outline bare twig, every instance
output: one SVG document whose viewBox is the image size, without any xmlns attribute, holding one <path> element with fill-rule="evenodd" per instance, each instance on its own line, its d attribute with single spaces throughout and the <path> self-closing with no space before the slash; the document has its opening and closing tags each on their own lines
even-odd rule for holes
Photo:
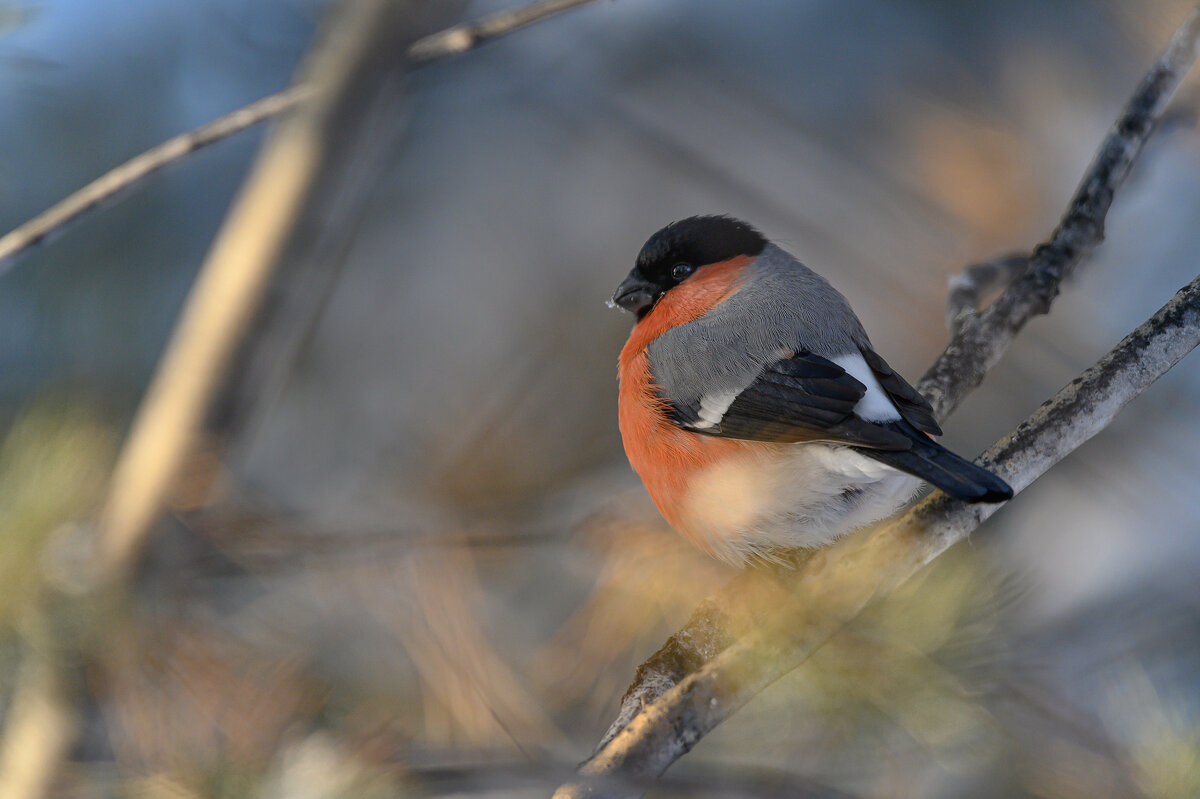
<svg viewBox="0 0 1200 799">
<path fill-rule="evenodd" d="M 935 416 L 943 421 L 982 380 L 1032 315 L 1047 311 L 1064 277 L 1100 239 L 1111 199 L 1172 94 L 1195 59 L 1197 38 L 1200 34 L 1200 6 L 1190 14 L 1136 90 L 1097 152 L 1064 216 L 1051 238 L 1036 249 L 1025 272 L 982 316 L 967 315 L 960 329 L 917 387 L 934 405 Z M 777 582 L 778 570 L 766 575 L 743 574 L 707 600 L 691 621 L 640 667 L 622 702 L 617 717 L 601 741 L 603 748 L 629 721 L 687 674 L 759 624 L 745 599 L 749 585 Z M 977 303 L 987 288 L 981 287 L 950 303 Z M 1015 270 L 1019 262 L 1014 254 L 996 273 Z M 782 575 L 785 582 L 799 578 L 800 574 Z"/>
<path fill-rule="evenodd" d="M 252 316 L 280 252 L 311 193 L 322 166 L 327 162 L 331 128 L 358 123 L 372 87 L 367 86 L 379 51 L 406 35 L 405 17 L 417 0 L 367 0 L 336 5 L 321 39 L 306 58 L 296 86 L 304 86 L 303 98 L 272 132 L 209 253 L 116 464 L 94 538 L 95 553 L 76 582 L 99 616 L 106 590 L 119 590 L 138 562 L 171 481 L 189 448 L 225 364 Z M 46 795 L 75 732 L 66 668 L 40 668 L 37 654 L 27 661 L 35 676 L 20 686 L 13 705 L 31 710 L 8 720 L 1 749 L 0 786 L 17 785 L 29 798 Z M 84 647 L 77 634 L 65 629 L 53 641 L 54 647 L 78 651 Z"/>
<path fill-rule="evenodd" d="M 252 318 L 281 254 L 334 151 L 348 139 L 337 131 L 355 129 L 369 113 L 380 87 L 405 69 L 405 59 L 385 57 L 414 41 L 409 21 L 423 0 L 360 0 L 335 4 L 320 38 L 305 59 L 296 84 L 300 99 L 271 133 L 209 252 L 115 465 L 94 538 L 95 553 L 76 582 L 85 595 L 76 601 L 108 608 L 104 594 L 121 590 L 139 560 L 169 487 L 190 446 L 229 358 Z M 3 740 L 0 785 L 18 785 L 28 798 L 46 795 L 77 726 L 68 713 L 73 697 L 66 696 L 66 670 L 39 668 L 32 673 L 44 676 L 21 685 L 13 705 L 33 710 L 8 720 Z M 53 643 L 58 648 L 79 651 L 85 647 L 76 634 L 64 630 Z M 38 665 L 39 657 L 30 658 L 30 669 Z"/>
<path fill-rule="evenodd" d="M 259 100 L 200 127 L 169 139 L 106 173 L 36 217 L 0 238 L 0 275 L 12 267 L 15 256 L 43 241 L 84 214 L 166 166 L 200 149 L 255 125 L 292 107 L 303 99 L 307 87 L 298 85 Z"/>
<path fill-rule="evenodd" d="M 1023 253 L 1011 253 L 971 265 L 949 278 L 945 315 L 946 326 L 952 337 L 957 337 L 962 327 L 967 321 L 976 317 L 982 305 L 984 296 L 991 292 L 1006 288 L 1029 267 L 1030 256 Z"/>
<path fill-rule="evenodd" d="M 791 602 L 772 624 L 734 644 L 680 682 L 634 718 L 579 770 L 585 778 L 617 774 L 637 780 L 655 777 L 764 688 L 800 664 L 859 615 L 873 601 L 886 595 L 997 511 L 999 505 L 968 505 L 936 492 L 899 519 L 875 531 L 856 534 L 815 555 L 798 573 Z M 981 457 L 980 462 L 1002 476 L 1019 491 L 1110 424 L 1118 412 L 1200 343 L 1200 281 L 1198 277 L 1134 332 Z M 595 785 L 582 782 L 560 788 L 555 799 L 588 796 L 621 797 L 641 795 L 641 788 L 611 781 Z"/>
<path fill-rule="evenodd" d="M 436 59 L 469 51 L 496 38 L 503 36 L 552 16 L 588 3 L 593 0 L 542 0 L 514 10 L 503 11 L 474 22 L 465 23 L 426 37 L 414 43 L 408 51 L 408 58 L 413 65 L 425 63 Z"/>
<path fill-rule="evenodd" d="M 149 176 L 197 151 L 281 114 L 301 102 L 311 87 L 304 84 L 296 84 L 280 92 L 265 97 L 199 127 L 171 138 L 111 170 L 32 219 L 0 238 L 0 276 L 11 269 L 19 255 L 56 234 L 83 215 L 132 188 Z M 407 50 L 407 61 L 414 67 L 463 53 L 547 18 L 594 0 L 543 0 L 515 10 L 500 12 L 477 21 L 462 24 L 417 40 Z"/>
</svg>

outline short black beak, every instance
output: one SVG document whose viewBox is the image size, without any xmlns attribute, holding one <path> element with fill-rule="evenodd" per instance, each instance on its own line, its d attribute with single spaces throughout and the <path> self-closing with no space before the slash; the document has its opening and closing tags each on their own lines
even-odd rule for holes
<svg viewBox="0 0 1200 799">
<path fill-rule="evenodd" d="M 611 300 L 612 305 L 640 316 L 642 312 L 654 304 L 660 294 L 658 287 L 641 278 L 635 274 L 630 274 L 618 287 Z"/>
</svg>

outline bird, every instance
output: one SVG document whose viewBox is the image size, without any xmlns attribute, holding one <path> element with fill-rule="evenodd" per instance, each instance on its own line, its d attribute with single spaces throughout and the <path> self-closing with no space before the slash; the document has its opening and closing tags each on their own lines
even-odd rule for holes
<svg viewBox="0 0 1200 799">
<path fill-rule="evenodd" d="M 934 442 L 942 433 L 928 401 L 878 355 L 850 304 L 830 283 L 744 221 L 725 215 L 704 215 L 675 221 L 651 235 L 608 304 L 634 314 L 636 320 L 618 359 L 618 422 L 626 455 L 665 520 L 697 547 L 735 566 L 780 558 L 788 550 L 819 548 L 849 532 L 895 513 L 928 484 L 969 503 L 1000 503 L 1013 497 L 1012 489 L 1000 478 Z"/>
</svg>

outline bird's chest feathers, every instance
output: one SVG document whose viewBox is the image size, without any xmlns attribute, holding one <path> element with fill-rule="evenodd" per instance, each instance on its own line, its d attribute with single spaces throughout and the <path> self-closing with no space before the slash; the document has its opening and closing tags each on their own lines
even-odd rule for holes
<svg viewBox="0 0 1200 799">
<path fill-rule="evenodd" d="M 621 358 L 620 378 L 619 424 L 627 457 L 666 519 L 674 525 L 680 524 L 687 491 L 696 487 L 695 479 L 702 474 L 715 473 L 732 458 L 753 452 L 754 445 L 739 441 L 705 436 L 683 430 L 668 420 L 666 403 L 659 397 L 653 382 L 646 353 L 642 352 L 629 359 Z"/>
<path fill-rule="evenodd" d="M 679 289 L 668 292 L 635 327 L 620 355 L 618 371 L 620 382 L 619 423 L 627 456 L 661 511 L 669 522 L 677 525 L 686 487 L 697 472 L 708 471 L 733 455 L 753 450 L 753 446 L 743 442 L 700 435 L 680 429 L 667 416 L 667 406 L 654 383 L 647 351 L 649 344 L 669 329 L 695 320 L 722 302 L 737 290 L 739 279 L 752 258 L 740 257 L 703 267 Z"/>
</svg>

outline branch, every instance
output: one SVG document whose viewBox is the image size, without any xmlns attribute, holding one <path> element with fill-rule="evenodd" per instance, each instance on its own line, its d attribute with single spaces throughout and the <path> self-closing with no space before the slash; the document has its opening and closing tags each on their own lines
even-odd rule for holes
<svg viewBox="0 0 1200 799">
<path fill-rule="evenodd" d="M 1048 241 L 1036 248 L 1025 273 L 984 313 L 975 317 L 974 309 L 988 290 L 1010 280 L 1022 256 L 1012 255 L 967 268 L 964 291 L 952 290 L 948 302 L 948 320 L 960 319 L 960 328 L 917 387 L 932 402 L 937 419 L 942 422 L 982 380 L 1033 314 L 1046 312 L 1058 292 L 1061 281 L 1101 239 L 1105 216 L 1133 161 L 1196 56 L 1196 44 L 1200 31 L 1200 6 L 1192 12 L 1135 91 L 1101 145 L 1058 227 Z M 603 749 L 632 719 L 685 676 L 762 623 L 762 608 L 772 608 L 772 602 L 747 602 L 746 594 L 783 590 L 782 585 L 800 578 L 785 567 L 769 567 L 758 573 L 747 571 L 707 600 L 683 628 L 639 668 L 616 717 L 597 749 Z"/>
<path fill-rule="evenodd" d="M 1034 250 L 1026 272 L 990 307 L 977 317 L 967 319 L 940 357 L 926 373 L 916 388 L 930 401 L 939 420 L 947 417 L 997 363 L 1016 335 L 1033 316 L 1047 313 L 1063 281 L 1103 238 L 1105 219 L 1116 190 L 1122 185 L 1130 167 L 1182 79 L 1196 59 L 1200 25 L 1200 6 L 1193 9 L 1134 93 L 1098 150 L 1060 223 L 1049 239 Z"/>
<path fill-rule="evenodd" d="M 0 276 L 9 270 L 17 255 L 43 241 L 84 214 L 166 166 L 209 145 L 255 125 L 294 106 L 304 98 L 306 86 L 294 86 L 281 92 L 268 96 L 195 129 L 171 138 L 104 174 L 36 217 L 0 238 Z"/>
<path fill-rule="evenodd" d="M 189 448 L 227 363 L 251 321 L 280 256 L 335 149 L 346 146 L 346 136 L 333 136 L 334 129 L 353 130 L 363 123 L 382 79 L 373 71 L 379 55 L 405 34 L 400 23 L 411 10 L 408 0 L 371 0 L 335 5 L 335 20 L 302 66 L 299 84 L 307 87 L 308 100 L 294 108 L 271 133 L 206 257 L 115 465 L 107 501 L 100 515 L 97 565 L 100 583 L 117 581 L 136 564 L 171 483 Z M 403 72 L 403 61 L 389 65 L 391 71 Z"/>
<path fill-rule="evenodd" d="M 618 774 L 624 779 L 643 780 L 658 776 L 705 735 L 778 678 L 798 666 L 858 616 L 870 603 L 884 596 L 985 521 L 1000 505 L 968 505 L 936 492 L 897 520 L 879 529 L 849 536 L 813 557 L 792 582 L 795 589 L 785 610 L 768 626 L 734 644 L 697 671 L 687 676 L 631 721 L 579 770 L 584 778 Z M 1200 343 L 1200 276 L 1135 331 L 982 456 L 979 462 L 1004 477 L 1018 492 L 1111 423 L 1118 412 Z M 608 780 L 600 786 L 582 782 L 560 788 L 555 799 L 589 796 L 619 797 L 639 796 L 641 788 Z"/>
<path fill-rule="evenodd" d="M 109 601 L 127 584 L 145 546 L 166 493 L 202 419 L 223 369 L 253 314 L 279 256 L 334 149 L 348 138 L 331 135 L 338 126 L 358 126 L 369 108 L 379 52 L 396 52 L 390 45 L 414 41 L 404 20 L 419 0 L 362 0 L 335 5 L 321 38 L 305 58 L 295 95 L 303 98 L 272 131 L 209 252 L 116 463 L 95 531 L 87 540 L 93 552 L 69 579 L 78 588 L 76 595 L 48 590 L 36 610 L 52 629 L 59 618 L 89 618 L 89 626 L 112 630 L 121 604 Z M 12 706 L 22 712 L 7 717 L 0 754 L 0 793 L 28 799 L 49 795 L 79 726 L 71 710 L 79 698 L 72 688 L 72 664 L 50 663 L 32 643 L 24 666 L 29 677 L 19 685 Z M 78 653 L 87 648 L 76 625 L 66 624 L 49 638 L 54 649 Z M 387 72 L 403 71 L 403 59 L 387 59 Z"/>
<path fill-rule="evenodd" d="M 104 174 L 42 213 L 0 238 L 0 277 L 13 267 L 19 255 L 52 237 L 80 217 L 135 186 L 154 173 L 198 151 L 295 107 L 305 99 L 311 87 L 306 84 L 296 84 L 280 92 L 267 96 L 197 128 L 169 139 Z M 418 40 L 406 50 L 409 66 L 418 67 L 451 56 L 461 54 L 557 14 L 594 0 L 543 0 L 515 10 L 500 12 L 474 22 L 461 24 Z"/>
<path fill-rule="evenodd" d="M 490 41 L 555 15 L 585 4 L 593 0 L 542 0 L 514 10 L 498 12 L 475 22 L 465 23 L 426 37 L 414 43 L 407 53 L 410 63 L 417 65 L 441 58 L 466 52 Z"/>
<path fill-rule="evenodd" d="M 1030 256 L 1023 253 L 1010 253 L 984 262 L 973 264 L 949 278 L 945 315 L 946 326 L 953 338 L 957 337 L 965 323 L 977 316 L 985 296 L 990 292 L 1006 288 L 1029 268 Z"/>
</svg>

